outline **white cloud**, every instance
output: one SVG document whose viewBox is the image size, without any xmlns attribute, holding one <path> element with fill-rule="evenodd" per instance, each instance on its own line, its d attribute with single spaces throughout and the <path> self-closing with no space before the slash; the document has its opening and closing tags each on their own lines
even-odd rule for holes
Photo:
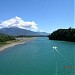
<svg viewBox="0 0 75 75">
<path fill-rule="evenodd" d="M 28 21 L 25 21 L 21 19 L 21 18 L 16 16 L 16 17 L 2 22 L 0 24 L 0 28 L 13 27 L 13 26 L 18 27 L 23 29 L 34 30 L 34 31 L 38 30 L 37 24 L 33 21 L 32 22 Z"/>
</svg>

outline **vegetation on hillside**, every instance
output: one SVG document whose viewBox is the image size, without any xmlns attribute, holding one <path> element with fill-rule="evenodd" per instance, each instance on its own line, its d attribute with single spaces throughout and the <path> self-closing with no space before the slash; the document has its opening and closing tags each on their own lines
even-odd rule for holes
<svg viewBox="0 0 75 75">
<path fill-rule="evenodd" d="M 75 42 L 75 29 L 71 28 L 67 29 L 59 29 L 55 31 L 48 36 L 50 40 L 57 40 L 66 41 Z"/>
<path fill-rule="evenodd" d="M 29 37 L 27 38 L 32 37 L 47 37 L 49 35 L 27 35 L 29 36 L 23 35 L 14 36 L 17 37 L 15 38 L 22 37 Z"/>
<path fill-rule="evenodd" d="M 8 41 L 16 40 L 15 39 L 15 37 L 4 34 L 0 34 L 0 44 L 4 44 Z"/>
</svg>

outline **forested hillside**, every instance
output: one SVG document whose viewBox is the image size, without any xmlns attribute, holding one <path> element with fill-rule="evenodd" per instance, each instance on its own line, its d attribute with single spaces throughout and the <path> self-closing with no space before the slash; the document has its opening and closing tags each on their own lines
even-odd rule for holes
<svg viewBox="0 0 75 75">
<path fill-rule="evenodd" d="M 4 34 L 0 34 L 0 44 L 4 44 L 8 41 L 16 40 L 15 39 L 15 37 Z"/>
<path fill-rule="evenodd" d="M 67 29 L 59 29 L 55 31 L 48 36 L 50 40 L 55 40 L 68 41 L 75 42 L 75 29 L 71 28 Z"/>
</svg>

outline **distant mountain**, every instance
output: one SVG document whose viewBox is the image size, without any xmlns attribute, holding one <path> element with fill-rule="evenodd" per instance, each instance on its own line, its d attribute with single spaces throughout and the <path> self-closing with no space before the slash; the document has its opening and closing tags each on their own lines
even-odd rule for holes
<svg viewBox="0 0 75 75">
<path fill-rule="evenodd" d="M 9 28 L 4 28 L 0 29 L 0 33 L 6 34 L 14 36 L 24 35 L 27 36 L 47 36 L 49 34 L 45 32 L 36 32 L 24 29 L 23 29 L 16 27 L 11 27 Z"/>
<path fill-rule="evenodd" d="M 0 23 L 0 33 L 2 33 L 15 36 L 23 35 L 26 36 L 47 36 L 48 34 L 44 32 L 34 32 L 39 30 L 38 29 L 37 24 L 33 21 L 25 21 L 21 18 L 16 16 L 17 17 L 12 18 L 8 20 L 6 20 Z"/>
</svg>

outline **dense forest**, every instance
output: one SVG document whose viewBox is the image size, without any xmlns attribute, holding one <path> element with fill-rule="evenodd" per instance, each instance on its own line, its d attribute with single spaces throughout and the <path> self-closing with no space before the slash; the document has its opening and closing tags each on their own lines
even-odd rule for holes
<svg viewBox="0 0 75 75">
<path fill-rule="evenodd" d="M 0 44 L 4 44 L 8 41 L 16 40 L 15 39 L 15 37 L 4 34 L 0 34 Z"/>
<path fill-rule="evenodd" d="M 48 36 L 50 40 L 57 40 L 66 41 L 75 42 L 75 29 L 74 28 L 71 28 L 67 29 L 59 29 L 55 31 Z"/>
</svg>

